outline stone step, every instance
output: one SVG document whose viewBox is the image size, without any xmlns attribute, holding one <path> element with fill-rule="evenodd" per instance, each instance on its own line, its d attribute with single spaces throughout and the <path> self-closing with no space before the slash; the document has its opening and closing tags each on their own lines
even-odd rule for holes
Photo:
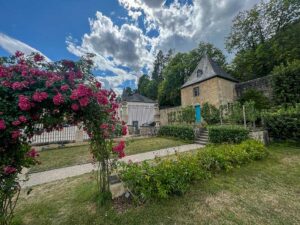
<svg viewBox="0 0 300 225">
<path fill-rule="evenodd" d="M 198 138 L 195 140 L 200 141 L 208 141 L 208 138 L 202 138 L 204 137 L 200 138 L 202 137 Z"/>
<path fill-rule="evenodd" d="M 206 145 L 208 143 L 204 141 L 197 141 L 194 143 L 202 145 Z"/>
</svg>

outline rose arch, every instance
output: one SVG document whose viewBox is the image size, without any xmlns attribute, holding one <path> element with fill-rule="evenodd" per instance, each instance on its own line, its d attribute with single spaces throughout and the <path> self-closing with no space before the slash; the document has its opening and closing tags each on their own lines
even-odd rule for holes
<svg viewBox="0 0 300 225">
<path fill-rule="evenodd" d="M 101 84 L 91 75 L 92 61 L 90 55 L 83 57 L 77 62 L 65 60 L 51 63 L 45 61 L 41 55 L 35 54 L 25 57 L 23 53 L 18 52 L 13 56 L 6 58 L 0 58 L 0 176 L 0 224 L 10 224 L 20 187 L 18 176 L 23 167 L 29 167 L 37 162 L 38 153 L 30 146 L 29 139 L 35 134 L 62 129 L 64 124 L 81 125 L 90 137 L 90 150 L 95 160 L 99 165 L 97 176 L 99 190 L 102 200 L 110 197 L 108 177 L 110 173 L 112 160 L 124 156 L 124 142 L 114 145 L 113 139 L 116 134 L 116 130 L 126 133 L 126 127 L 118 121 L 116 93 L 101 88 Z"/>
</svg>

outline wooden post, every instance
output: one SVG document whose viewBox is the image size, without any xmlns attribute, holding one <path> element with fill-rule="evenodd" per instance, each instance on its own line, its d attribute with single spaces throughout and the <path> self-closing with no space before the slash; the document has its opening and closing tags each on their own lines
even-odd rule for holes
<svg viewBox="0 0 300 225">
<path fill-rule="evenodd" d="M 223 125 L 222 116 L 222 107 L 219 107 L 220 116 L 220 120 L 222 126 Z"/>
<path fill-rule="evenodd" d="M 245 129 L 246 127 L 246 116 L 245 109 L 245 105 L 243 105 L 243 113 L 244 125 Z"/>
</svg>

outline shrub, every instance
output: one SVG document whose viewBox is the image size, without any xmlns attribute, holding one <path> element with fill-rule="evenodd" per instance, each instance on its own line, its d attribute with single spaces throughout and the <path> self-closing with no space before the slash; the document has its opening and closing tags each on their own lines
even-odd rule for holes
<svg viewBox="0 0 300 225">
<path fill-rule="evenodd" d="M 158 134 L 160 136 L 165 136 L 176 137 L 185 140 L 194 140 L 195 138 L 195 136 L 194 131 L 192 127 L 185 126 L 169 125 L 167 126 L 163 126 L 159 129 Z"/>
<path fill-rule="evenodd" d="M 216 124 L 220 122 L 220 113 L 218 109 L 214 106 L 206 102 L 206 103 L 203 104 L 202 109 L 202 116 L 206 123 L 207 122 L 209 124 Z"/>
<path fill-rule="evenodd" d="M 263 92 L 253 89 L 249 89 L 244 92 L 243 92 L 241 96 L 238 100 L 241 104 L 242 105 L 246 103 L 247 102 L 253 101 L 255 109 L 259 110 L 260 112 L 262 109 L 266 109 L 270 107 L 270 101 L 263 93 Z"/>
<path fill-rule="evenodd" d="M 178 154 L 177 159 L 173 159 L 157 160 L 153 166 L 148 162 L 144 162 L 140 164 L 123 164 L 122 169 L 121 178 L 135 195 L 138 199 L 143 201 L 149 199 L 153 198 L 160 199 L 167 198 L 172 195 L 181 195 L 186 192 L 191 183 L 197 180 L 201 180 L 207 177 L 207 173 L 200 168 L 196 157 L 192 155 L 188 155 L 180 156 Z"/>
<path fill-rule="evenodd" d="M 263 115 L 264 125 L 265 127 L 268 131 L 271 137 L 281 140 L 289 139 L 300 140 L 300 107 L 299 103 L 296 107 L 292 107 L 285 109 L 286 108 L 281 108 L 278 110 L 274 112 L 265 112 Z"/>
<path fill-rule="evenodd" d="M 249 131 L 243 127 L 239 126 L 233 126 L 222 125 L 218 126 L 212 126 L 208 127 L 209 141 L 212 143 L 240 143 L 240 142 L 245 140 L 248 139 L 249 135 Z"/>
<path fill-rule="evenodd" d="M 123 163 L 120 172 L 121 178 L 137 199 L 144 201 L 152 198 L 157 199 L 167 198 L 173 195 L 181 195 L 185 193 L 193 182 L 198 181 L 202 181 L 210 177 L 211 174 L 222 170 L 227 171 L 235 167 L 237 167 L 253 160 L 259 160 L 264 158 L 268 155 L 267 150 L 262 143 L 254 140 L 248 140 L 236 145 L 211 145 L 206 147 L 196 154 L 191 154 L 177 155 L 175 159 L 157 159 L 154 163 L 144 162 L 140 164 L 133 163 L 127 164 Z"/>
<path fill-rule="evenodd" d="M 201 167 L 207 170 L 214 172 L 222 170 L 228 171 L 235 167 L 245 164 L 252 160 L 259 160 L 265 158 L 268 154 L 267 150 L 264 145 L 260 142 L 255 140 L 247 140 L 237 145 L 213 145 L 207 146 L 204 150 L 199 152 L 198 155 Z"/>
</svg>

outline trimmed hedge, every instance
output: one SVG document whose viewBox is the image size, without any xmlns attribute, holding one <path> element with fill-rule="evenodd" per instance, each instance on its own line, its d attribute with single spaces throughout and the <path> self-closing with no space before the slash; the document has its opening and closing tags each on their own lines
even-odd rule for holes
<svg viewBox="0 0 300 225">
<path fill-rule="evenodd" d="M 181 195 L 185 193 L 193 182 L 198 181 L 202 181 L 211 177 L 212 174 L 222 170 L 227 171 L 244 164 L 248 163 L 253 160 L 259 160 L 267 157 L 268 153 L 264 145 L 260 142 L 253 140 L 248 140 L 236 145 L 212 145 L 204 148 L 196 154 L 187 154 L 177 155 L 177 159 L 156 159 L 155 163 L 144 162 L 140 164 L 134 163 L 129 164 L 123 163 L 121 169 L 120 174 L 121 178 L 137 199 L 141 201 L 152 199 L 152 198 L 157 199 L 167 198 L 173 195 Z"/>
<path fill-rule="evenodd" d="M 184 126 L 173 125 L 169 125 L 167 126 L 163 126 L 159 129 L 158 134 L 159 136 L 163 136 L 176 137 L 180 139 L 187 140 L 194 140 L 195 138 L 195 136 L 194 131 L 192 127 Z"/>
<path fill-rule="evenodd" d="M 212 143 L 239 143 L 249 138 L 249 130 L 241 126 L 221 125 L 217 126 L 210 126 L 208 127 L 209 141 Z"/>
<path fill-rule="evenodd" d="M 275 112 L 268 112 L 263 114 L 264 125 L 265 127 L 268 131 L 270 136 L 274 138 L 275 139 L 282 140 L 291 139 L 299 141 L 300 139 L 300 107 L 298 104 L 298 106 L 294 108 L 290 108 L 286 109 L 282 108 Z"/>
</svg>

